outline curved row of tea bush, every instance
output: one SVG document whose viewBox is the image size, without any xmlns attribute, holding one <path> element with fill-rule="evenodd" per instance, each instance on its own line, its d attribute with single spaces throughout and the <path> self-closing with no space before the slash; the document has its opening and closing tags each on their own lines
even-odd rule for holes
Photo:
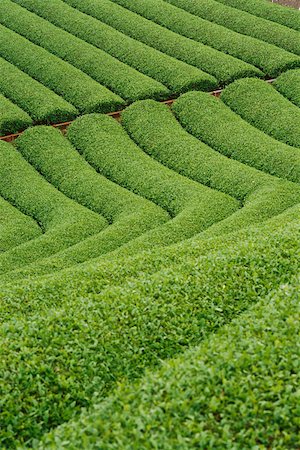
<svg viewBox="0 0 300 450">
<path fill-rule="evenodd" d="M 276 76 L 289 68 L 300 67 L 300 57 L 280 48 L 257 39 L 237 33 L 224 27 L 195 16 L 162 0 L 148 0 L 145 2 L 142 0 L 111 0 L 114 2 L 129 9 L 130 10 L 175 32 L 194 40 L 213 47 L 220 51 L 227 53 L 246 62 L 258 67 L 268 76 Z"/>
<path fill-rule="evenodd" d="M 72 104 L 82 113 L 87 113 L 92 111 L 107 112 L 116 110 L 124 106 L 125 101 L 78 69 L 63 61 L 42 48 L 0 24 L 0 55 L 12 64 L 16 66 L 36 80 L 43 84 Z"/>
<path fill-rule="evenodd" d="M 126 135 L 119 124 L 109 117 L 93 115 L 77 119 L 69 129 L 68 136 L 72 143 L 97 170 L 110 179 L 128 189 L 151 200 L 170 212 L 173 219 L 145 233 L 145 228 L 139 233 L 134 231 L 141 218 L 137 217 L 130 234 L 120 232 L 119 223 L 88 239 L 57 253 L 51 257 L 14 271 L 14 278 L 34 276 L 59 270 L 112 251 L 114 255 L 129 254 L 158 245 L 166 245 L 201 232 L 202 238 L 225 233 L 262 221 L 279 213 L 299 201 L 300 191 L 298 185 L 271 176 L 220 154 L 219 150 L 228 156 L 228 141 L 235 151 L 235 157 L 251 165 L 258 166 L 268 172 L 299 182 L 298 159 L 297 151 L 278 142 L 276 155 L 276 141 L 259 132 L 237 117 L 236 118 L 242 129 L 232 134 L 231 140 L 223 134 L 209 143 L 219 151 L 214 150 L 187 133 L 177 122 L 167 107 L 153 101 L 141 101 L 127 108 L 122 115 L 123 124 L 137 143 L 153 157 L 186 176 L 235 198 L 242 203 L 242 208 L 235 212 L 237 204 L 225 197 L 191 182 L 167 170 L 143 154 Z M 35 130 L 30 130 L 16 142 L 20 151 L 27 155 L 26 145 L 36 156 L 29 160 L 38 167 L 44 157 L 47 162 L 43 174 L 56 182 L 59 171 L 62 184 L 69 169 L 71 174 L 82 172 L 74 166 L 71 171 L 68 155 L 72 155 L 70 148 L 59 133 L 55 131 L 55 146 L 47 142 L 47 133 L 41 138 Z M 174 110 L 185 127 L 189 119 L 185 118 L 184 107 L 192 94 L 186 94 L 175 102 Z M 69 186 L 64 185 L 65 193 L 80 199 L 80 190 L 73 182 L 70 174 Z M 59 145 L 63 153 L 58 157 L 56 166 L 50 163 Z M 198 94 L 207 98 L 206 102 L 222 107 L 221 103 L 206 94 Z M 190 130 L 198 137 L 199 130 L 193 118 Z M 233 113 L 223 105 L 227 122 Z M 244 146 L 244 135 L 249 132 L 248 147 Z M 193 104 L 192 113 L 198 114 L 198 105 Z M 12 273 L 0 277 L 2 281 L 8 280 Z M 266 149 L 264 159 L 261 155 L 261 144 Z M 207 123 L 210 132 L 206 135 L 211 137 L 211 124 Z M 124 220 L 135 220 L 134 214 Z M 250 146 L 251 138 L 257 143 Z M 274 155 L 272 159 L 272 144 L 274 148 Z M 91 189 L 87 189 L 86 200 Z M 82 189 L 86 187 L 82 179 Z M 147 217 L 148 209 L 142 217 Z"/>
<path fill-rule="evenodd" d="M 12 102 L 10 100 L 0 93 L 0 135 L 11 133 L 15 133 L 19 131 L 28 127 L 33 124 L 31 117 L 23 110 L 18 106 Z"/>
<path fill-rule="evenodd" d="M 236 198 L 242 202 L 243 207 L 229 217 L 211 227 L 203 233 L 205 237 L 232 231 L 266 219 L 281 212 L 288 207 L 299 202 L 300 188 L 298 184 L 276 178 L 222 155 L 186 132 L 179 124 L 166 106 L 151 100 L 139 101 L 127 108 L 122 114 L 122 123 L 129 134 L 138 145 L 151 156 L 176 171 L 198 182 Z"/>
<path fill-rule="evenodd" d="M 54 270 L 60 270 L 71 265 L 77 264 L 115 249 L 140 235 L 167 222 L 170 218 L 167 212 L 154 204 L 134 194 L 114 183 L 98 173 L 92 166 L 87 163 L 62 135 L 59 131 L 49 127 L 36 127 L 28 130 L 15 142 L 18 150 L 30 164 L 34 166 L 49 182 L 70 198 L 104 217 L 110 225 L 77 243 L 57 251 L 55 255 L 43 261 L 43 255 L 26 269 L 20 269 L 12 273 L 2 276 L 2 281 L 12 276 L 16 279 L 25 273 L 38 274 L 44 273 Z M 93 156 L 94 166 L 100 160 L 95 147 Z M 104 120 L 112 121 L 114 125 L 119 126 L 111 117 L 103 116 Z M 181 227 L 180 232 L 184 232 L 185 228 Z M 217 207 L 221 209 L 221 200 Z M 75 121 L 73 126 L 77 126 Z"/>
<path fill-rule="evenodd" d="M 111 27 L 98 20 L 71 7 L 61 0 L 52 0 L 51 4 L 47 4 L 33 0 L 13 0 L 13 1 L 44 18 L 57 26 L 91 44 L 103 50 L 124 63 L 125 63 L 148 76 L 162 83 L 170 89 L 170 94 L 178 94 L 194 88 L 207 91 L 215 89 L 219 86 L 215 78 L 201 70 L 169 56 L 123 34 Z"/>
<path fill-rule="evenodd" d="M 300 108 L 300 70 L 298 69 L 287 71 L 287 72 L 278 77 L 275 81 L 273 85 L 278 91 L 297 106 Z"/>
<path fill-rule="evenodd" d="M 191 237 L 229 216 L 239 208 L 239 202 L 222 193 L 200 185 L 168 169 L 142 152 L 130 139 L 122 128 L 113 118 L 94 114 L 77 119 L 68 129 L 68 138 L 80 153 L 76 152 L 59 132 L 50 128 L 38 127 L 26 131 L 16 142 L 17 148 L 30 163 L 50 182 L 71 198 L 103 215 L 112 225 L 100 233 L 46 259 L 37 261 L 29 266 L 0 277 L 2 281 L 6 280 L 38 275 L 63 269 L 114 250 L 128 242 L 118 253 L 133 253 L 158 246 L 165 246 Z M 121 186 L 138 194 L 163 208 L 170 213 L 172 220 L 167 221 L 168 216 L 151 203 L 119 187 Z M 82 158 L 79 153 L 89 162 L 91 167 Z M 92 167 L 102 174 L 98 175 Z M 103 175 L 114 182 L 108 181 Z"/>
<path fill-rule="evenodd" d="M 40 226 L 44 234 L 7 251 L 0 255 L 0 265 L 2 273 L 22 266 L 42 257 L 48 256 L 56 252 L 74 244 L 102 230 L 108 224 L 104 218 L 71 200 L 53 187 L 27 162 L 13 146 L 0 140 L 0 155 L 1 159 L 0 172 L 0 195 L 25 214 L 33 218 Z"/>
<path fill-rule="evenodd" d="M 188 0 L 165 0 L 169 3 L 183 9 L 192 14 L 198 16 L 211 22 L 214 22 L 241 34 L 250 36 L 277 46 L 295 54 L 300 55 L 300 33 L 295 30 L 286 27 L 268 20 L 254 16 L 247 12 L 224 5 L 215 0 L 210 0 L 191 2 Z"/>
<path fill-rule="evenodd" d="M 270 85 L 258 79 L 245 79 L 238 80 L 226 88 L 222 93 L 221 97 L 222 101 L 245 120 L 276 139 L 285 143 L 296 147 L 300 147 L 300 109 L 284 97 Z"/>
<path fill-rule="evenodd" d="M 88 412 L 83 412 L 79 418 L 63 425 L 45 436 L 34 448 L 106 449 L 159 448 L 165 449 L 178 448 L 184 449 L 249 448 L 268 448 L 271 442 L 272 448 L 298 448 L 300 444 L 298 415 L 299 407 L 299 327 L 300 310 L 299 295 L 299 278 L 295 277 L 262 299 L 256 305 L 195 348 L 187 351 L 177 358 L 166 362 L 161 369 L 154 372 L 148 371 L 139 383 L 131 384 L 125 381 L 103 402 L 93 406 Z"/>
<path fill-rule="evenodd" d="M 277 4 L 273 4 L 266 0 L 247 0 L 246 2 L 243 0 L 217 0 L 218 2 L 237 8 L 237 9 L 246 11 L 252 14 L 281 24 L 294 29 L 300 32 L 299 12 L 294 10 L 290 8 L 287 8 Z"/>
<path fill-rule="evenodd" d="M 181 96 L 174 104 L 172 109 L 176 117 L 184 128 L 190 133 L 214 149 L 228 157 L 239 161 L 245 164 L 256 168 L 270 174 L 293 182 L 300 183 L 300 150 L 276 140 L 250 124 L 244 120 L 230 109 L 221 101 L 212 96 L 199 92 L 190 92 Z"/>
<path fill-rule="evenodd" d="M 210 47 L 194 41 L 171 31 L 124 8 L 108 0 L 103 0 L 100 2 L 96 0 L 85 0 L 85 2 L 78 0 L 64 0 L 65 3 L 109 25 L 120 32 L 136 40 L 144 43 L 168 55 L 178 59 L 198 68 L 214 76 L 217 80 L 219 85 L 222 86 L 238 78 L 249 76 L 263 76 L 262 72 L 253 66 L 229 55 L 223 53 Z"/>
<path fill-rule="evenodd" d="M 67 121 L 73 119 L 78 113 L 75 107 L 49 89 L 20 70 L 15 66 L 11 64 L 4 59 L 0 57 L 0 92 L 25 111 L 27 112 L 35 123 L 42 122 L 51 123 Z"/>
<path fill-rule="evenodd" d="M 56 278 L 41 280 L 35 283 L 6 287 L 1 290 L 0 314 L 8 319 L 0 326 L 1 354 L 0 363 L 7 375 L 2 381 L 2 390 L 6 405 L 1 411 L 1 445 L 12 448 L 25 444 L 30 445 L 46 431 L 76 416 L 82 408 L 100 402 L 121 381 L 131 381 L 143 375 L 145 368 L 152 368 L 161 363 L 162 359 L 173 357 L 190 346 L 197 344 L 270 291 L 289 281 L 299 270 L 299 207 L 255 229 L 236 234 L 225 243 L 223 237 L 211 242 L 212 251 L 201 256 L 201 243 L 194 240 L 175 246 L 168 250 L 160 250 L 148 255 L 141 255 L 129 260 L 125 258 L 112 262 L 108 261 L 68 273 L 62 279 L 60 273 Z M 108 279 L 108 288 L 102 289 L 98 282 L 102 272 L 107 273 L 108 266 L 118 281 L 114 287 L 114 277 Z M 125 279 L 117 273 L 136 272 L 137 277 Z M 167 260 L 168 264 L 160 270 L 161 260 Z M 147 267 L 155 273 L 149 275 Z M 231 240 L 235 244 L 227 247 Z"/>
<path fill-rule="evenodd" d="M 143 98 L 156 98 L 154 99 L 167 98 L 169 95 L 169 90 L 160 83 L 153 79 L 144 75 L 118 60 L 107 53 L 68 33 L 33 13 L 9 0 L 2 0 L 0 4 L 0 22 L 4 25 L 38 45 L 44 48 L 51 53 L 64 60 L 86 73 L 99 83 L 105 86 L 126 100 L 130 102 Z"/>
<path fill-rule="evenodd" d="M 22 213 L 8 202 L 2 197 L 0 197 L 0 254 L 4 253 L 4 252 L 25 242 L 35 238 L 40 235 L 42 231 L 37 222 L 36 222 L 30 217 Z"/>
</svg>

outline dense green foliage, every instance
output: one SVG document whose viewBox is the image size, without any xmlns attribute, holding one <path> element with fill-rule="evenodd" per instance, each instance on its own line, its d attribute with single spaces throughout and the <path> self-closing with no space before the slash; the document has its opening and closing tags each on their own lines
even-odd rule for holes
<svg viewBox="0 0 300 450">
<path fill-rule="evenodd" d="M 16 142 L 17 147 L 24 157 L 55 186 L 67 195 L 83 205 L 103 215 L 111 225 L 101 232 L 46 259 L 39 260 L 29 266 L 1 276 L 1 281 L 39 275 L 63 269 L 67 267 L 115 250 L 120 254 L 134 254 L 139 251 L 159 246 L 165 246 L 188 238 L 207 229 L 212 225 L 228 217 L 239 208 L 239 202 L 229 196 L 200 185 L 176 173 L 150 158 L 132 142 L 120 125 L 110 117 L 98 115 L 90 115 L 77 119 L 68 129 L 68 138 L 90 164 L 90 167 L 58 132 L 50 128 L 36 127 L 25 132 Z M 168 214 L 144 198 L 150 200 L 164 209 Z M 113 182 L 96 173 L 93 167 Z M 127 190 L 143 196 L 138 197 Z M 119 156 L 122 147 L 122 157 Z"/>
<path fill-rule="evenodd" d="M 106 220 L 99 215 L 81 206 L 62 194 L 50 184 L 29 164 L 23 158 L 12 145 L 0 141 L 0 155 L 1 159 L 0 172 L 0 195 L 17 207 L 20 211 L 34 219 L 41 227 L 43 234 L 0 255 L 0 267 L 2 273 L 22 266 L 42 257 L 48 256 L 98 232 L 107 225 Z"/>
<path fill-rule="evenodd" d="M 222 93 L 221 98 L 230 108 L 250 123 L 276 139 L 285 143 L 296 147 L 300 147 L 300 109 L 285 98 L 271 86 L 260 80 L 254 79 L 238 80 L 226 88 Z"/>
<path fill-rule="evenodd" d="M 105 217 L 109 224 L 104 230 L 84 238 L 75 245 L 62 246 L 56 254 L 49 258 L 37 261 L 24 269 L 20 269 L 0 277 L 7 280 L 12 276 L 16 279 L 25 276 L 36 276 L 40 274 L 62 269 L 112 251 L 138 236 L 143 235 L 143 241 L 149 240 L 147 232 L 155 227 L 162 226 L 161 234 L 155 231 L 159 245 L 167 244 L 167 239 L 171 240 L 172 222 L 168 213 L 152 203 L 132 193 L 98 174 L 94 168 L 90 166 L 58 131 L 47 127 L 35 127 L 25 132 L 16 142 L 17 148 L 30 163 L 50 182 L 61 191 L 82 205 Z M 81 148 L 84 157 L 92 161 L 94 167 L 101 166 L 101 150 L 97 148 L 111 127 L 111 148 L 105 147 L 105 151 L 119 152 L 118 142 L 114 142 L 113 135 L 114 126 L 121 128 L 114 120 L 106 116 L 99 116 L 95 115 L 77 119 L 91 126 L 91 130 L 87 128 L 78 131 L 82 139 L 89 135 L 94 139 L 92 124 L 102 125 L 98 132 L 99 136 L 94 145 L 87 149 Z M 177 224 L 177 240 L 184 239 L 184 230 L 186 230 L 186 237 L 190 237 L 198 231 L 214 222 L 215 214 L 208 213 L 208 200 L 206 200 L 206 210 L 202 211 L 201 224 L 196 228 L 187 229 L 186 222 Z M 220 196 L 216 207 L 225 214 L 230 214 L 236 205 L 231 199 L 227 208 L 225 201 L 226 197 L 216 193 L 215 197 Z M 75 120 L 70 130 L 80 128 Z M 151 246 L 155 244 L 152 232 Z M 140 244 L 135 250 L 142 248 Z M 108 136 L 105 141 L 110 142 Z M 203 218 L 206 212 L 207 217 Z"/>
<path fill-rule="evenodd" d="M 11 29 L 27 38 L 31 41 L 73 65 L 87 74 L 97 81 L 110 89 L 123 98 L 131 102 L 141 98 L 164 98 L 168 97 L 169 92 L 167 88 L 160 83 L 142 74 L 114 58 L 107 53 L 70 34 L 47 21 L 21 7 L 10 0 L 2 0 L 0 4 L 0 22 Z M 39 32 L 43 29 L 43 33 Z"/>
<path fill-rule="evenodd" d="M 227 218 L 215 224 L 202 234 L 205 237 L 233 231 L 237 229 L 263 220 L 280 213 L 286 208 L 300 202 L 300 185 L 276 178 L 222 155 L 186 132 L 178 123 L 167 107 L 151 100 L 147 100 L 130 105 L 122 114 L 122 123 L 129 134 L 141 148 L 153 157 L 174 170 L 198 182 L 236 198 L 242 202 L 243 207 Z"/>
<path fill-rule="evenodd" d="M 42 122 L 50 123 L 67 121 L 73 119 L 78 113 L 75 107 L 53 92 L 2 58 L 0 56 L 0 70 L 1 74 L 0 81 L 0 92 L 28 113 L 35 123 Z"/>
<path fill-rule="evenodd" d="M 200 92 L 191 92 L 183 95 L 175 102 L 172 109 L 179 121 L 186 130 L 211 147 L 228 157 L 242 162 L 243 163 L 281 178 L 287 179 L 300 184 L 300 155 L 299 150 L 274 139 L 248 123 L 230 109 L 222 102 L 218 99 Z"/>
<path fill-rule="evenodd" d="M 147 372 L 140 382 L 132 385 L 123 382 L 109 398 L 81 415 L 79 419 L 62 426 L 46 437 L 35 448 L 100 449 L 166 449 L 267 448 L 294 449 L 300 446 L 299 427 L 299 387 L 300 379 L 299 360 L 300 356 L 299 337 L 300 306 L 299 299 L 300 279 L 295 278 L 261 299 L 259 303 L 233 321 L 231 325 L 225 326 L 216 334 L 210 337 L 197 347 L 187 351 L 181 356 L 165 363 L 161 369 L 155 372 Z"/>
<path fill-rule="evenodd" d="M 119 32 L 106 24 L 69 6 L 61 0 L 52 0 L 50 4 L 45 5 L 45 1 L 29 0 L 12 0 L 25 7 L 31 11 L 50 21 L 55 25 L 101 49 L 128 65 L 166 85 L 170 90 L 171 94 L 178 94 L 192 89 L 209 90 L 217 89 L 218 84 L 216 79 L 210 75 L 196 68 L 156 50 Z M 115 71 L 112 72 L 115 78 Z"/>
<path fill-rule="evenodd" d="M 26 128 L 33 124 L 32 120 L 28 114 L 18 106 L 12 102 L 7 98 L 0 93 L 0 135 L 8 134 L 17 132 Z"/>
<path fill-rule="evenodd" d="M 30 116 L 34 124 L 70 121 L 79 114 L 97 112 L 105 113 L 119 110 L 136 100 L 149 98 L 159 100 L 177 96 L 182 93 L 192 90 L 208 91 L 222 87 L 235 80 L 246 77 L 274 77 L 289 69 L 300 67 L 300 33 L 295 28 L 294 19 L 298 13 L 287 11 L 292 23 L 290 27 L 254 15 L 248 11 L 237 9 L 239 0 L 227 0 L 238 3 L 230 5 L 220 0 L 207 0 L 203 2 L 189 2 L 185 0 L 100 0 L 55 0 L 46 3 L 42 0 L 1 0 L 0 5 L 0 67 L 3 75 L 0 84 L 0 93 L 22 109 Z M 7 116 L 8 126 L 2 126 L 4 134 L 27 127 L 27 124 Z M 286 11 L 272 6 L 270 11 Z M 263 10 L 263 0 L 258 0 Z"/>
<path fill-rule="evenodd" d="M 286 72 L 276 79 L 273 85 L 279 92 L 296 105 L 300 108 L 300 69 L 295 69 Z"/>
<path fill-rule="evenodd" d="M 215 0 L 210 0 L 191 2 L 188 0 L 166 0 L 166 1 L 191 13 L 209 21 L 214 22 L 218 24 L 242 34 L 251 36 L 253 37 L 285 49 L 300 56 L 300 33 L 294 30 L 281 25 L 262 18 L 256 17 L 244 11 L 238 10 L 229 6 L 225 6 Z"/>
<path fill-rule="evenodd" d="M 15 247 L 42 234 L 42 231 L 38 224 L 31 218 L 21 212 L 2 197 L 0 197 L 0 254 L 5 252 L 11 248 Z"/>
<path fill-rule="evenodd" d="M 8 61 L 35 79 L 51 89 L 76 107 L 80 112 L 84 113 L 92 111 L 106 112 L 115 110 L 124 105 L 124 101 L 118 96 L 99 84 L 81 71 L 53 55 L 44 49 L 32 43 L 23 37 L 5 27 L 0 24 L 0 55 Z"/>
<path fill-rule="evenodd" d="M 127 8 L 175 32 L 194 40 L 213 47 L 220 51 L 227 53 L 259 68 L 268 76 L 276 76 L 286 69 L 300 66 L 300 58 L 297 56 L 275 46 L 251 37 L 240 34 L 226 28 L 193 15 L 162 0 L 136 0 L 133 2 L 130 0 L 113 0 L 114 2 Z"/>
<path fill-rule="evenodd" d="M 223 85 L 235 79 L 247 76 L 263 76 L 262 72 L 253 66 L 214 49 L 208 45 L 204 45 L 173 32 L 122 7 L 107 0 L 85 0 L 84 4 L 81 0 L 63 0 L 68 4 L 94 17 L 136 40 L 144 43 L 164 53 L 205 71 L 213 75 L 217 80 L 219 85 Z"/>
<path fill-rule="evenodd" d="M 40 436 L 44 431 L 70 418 L 83 407 L 99 401 L 122 379 L 130 381 L 143 373 L 146 367 L 150 368 L 160 363 L 161 359 L 170 357 L 190 346 L 198 343 L 276 287 L 287 282 L 299 269 L 299 207 L 267 224 L 259 230 L 250 230 L 234 236 L 232 245 L 228 248 L 223 238 L 209 244 L 215 249 L 201 256 L 201 241 L 186 242 L 167 251 L 138 256 L 130 260 L 121 259 L 66 274 L 64 278 L 59 277 L 3 289 L 1 296 L 1 313 L 3 317 L 13 315 L 13 320 L 7 320 L 1 327 L 1 364 L 7 375 L 1 381 L 5 411 L 1 416 L 2 430 L 2 445 L 13 446 Z M 101 289 L 101 272 L 115 274 L 106 280 L 108 287 Z M 123 279 L 127 271 L 137 273 L 137 278 Z M 167 266 L 159 270 L 162 259 Z M 150 275 L 147 266 L 156 272 Z M 40 382 L 31 383 L 33 378 Z M 118 277 L 119 270 L 123 276 Z"/>
<path fill-rule="evenodd" d="M 259 79 L 246 78 L 229 85 L 218 99 L 205 92 L 186 92 L 169 107 L 148 97 L 129 105 L 121 112 L 119 121 L 97 112 L 126 106 L 135 98 L 179 93 L 191 88 L 208 89 L 245 75 L 264 76 L 260 70 L 240 60 L 193 40 L 193 32 L 202 32 L 219 43 L 224 29 L 224 49 L 244 55 L 259 48 L 248 43 L 260 41 L 201 19 L 214 4 L 218 11 L 231 10 L 231 24 L 248 25 L 251 35 L 256 17 L 243 12 L 241 21 L 232 21 L 240 12 L 213 0 L 188 2 L 184 0 L 84 0 L 2 0 L 0 8 L 0 36 L 0 121 L 12 107 L 15 112 L 9 127 L 17 127 L 22 113 L 30 121 L 22 127 L 41 121 L 63 120 L 89 110 L 94 112 L 77 118 L 64 133 L 47 125 L 30 127 L 12 143 L 0 143 L 0 449 L 18 449 L 185 450 L 200 449 L 295 449 L 299 447 L 300 318 L 299 297 L 300 228 L 300 147 L 299 70 L 292 70 L 280 76 L 273 86 Z M 254 54 L 259 67 L 274 64 L 272 70 L 281 72 L 286 51 L 261 41 L 262 52 Z M 269 33 L 285 27 L 259 18 L 256 33 Z M 284 37 L 297 33 L 287 29 Z"/>
<path fill-rule="evenodd" d="M 246 11 L 252 14 L 281 24 L 294 29 L 300 31 L 300 25 L 299 12 L 292 9 L 286 8 L 280 5 L 271 3 L 267 0 L 247 0 L 246 2 L 243 0 L 216 0 L 220 3 L 223 3 L 230 6 Z"/>
</svg>

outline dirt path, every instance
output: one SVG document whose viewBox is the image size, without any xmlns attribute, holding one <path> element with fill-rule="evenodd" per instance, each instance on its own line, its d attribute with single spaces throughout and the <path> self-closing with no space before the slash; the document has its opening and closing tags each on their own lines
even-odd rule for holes
<svg viewBox="0 0 300 450">
<path fill-rule="evenodd" d="M 282 5 L 287 6 L 293 7 L 297 9 L 300 9 L 300 0 L 269 0 L 272 1 L 274 3 L 278 3 Z"/>
</svg>

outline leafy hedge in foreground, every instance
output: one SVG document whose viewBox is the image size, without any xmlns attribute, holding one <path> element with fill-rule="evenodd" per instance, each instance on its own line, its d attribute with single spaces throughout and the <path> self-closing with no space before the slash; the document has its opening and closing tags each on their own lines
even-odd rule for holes
<svg viewBox="0 0 300 450">
<path fill-rule="evenodd" d="M 226 27 L 244 35 L 248 35 L 277 46 L 300 56 L 300 33 L 294 30 L 273 22 L 252 15 L 247 12 L 233 8 L 229 6 L 225 6 L 214 0 L 210 0 L 191 2 L 188 0 L 165 0 L 172 4 L 202 18 Z"/>
<path fill-rule="evenodd" d="M 15 133 L 28 127 L 33 124 L 31 117 L 24 111 L 20 107 L 13 103 L 8 99 L 0 93 L 0 135 L 3 135 L 11 133 Z"/>
<path fill-rule="evenodd" d="M 108 112 L 116 110 L 122 107 L 125 103 L 123 99 L 99 84 L 94 80 L 84 73 L 53 55 L 44 49 L 32 43 L 23 37 L 5 27 L 0 24 L 0 55 L 14 65 L 61 96 L 76 107 L 81 113 L 85 113 L 93 111 L 104 112 Z"/>
<path fill-rule="evenodd" d="M 168 87 L 172 94 L 178 94 L 193 89 L 197 89 L 209 91 L 217 88 L 218 84 L 216 79 L 210 75 L 196 68 L 174 58 L 160 52 L 119 32 L 106 24 L 69 6 L 61 0 L 52 0 L 50 4 L 45 5 L 45 1 L 27 0 L 12 0 L 23 6 L 59 27 L 108 53 L 124 63 L 162 83 Z M 114 73 L 117 78 L 118 74 Z"/>
<path fill-rule="evenodd" d="M 20 211 L 34 219 L 40 226 L 44 234 L 0 255 L 0 267 L 2 273 L 15 269 L 41 257 L 45 257 L 76 243 L 98 232 L 106 226 L 107 222 L 103 217 L 79 205 L 64 195 L 47 182 L 33 167 L 29 165 L 15 148 L 10 144 L 0 141 L 0 195 L 17 207 Z"/>
<path fill-rule="evenodd" d="M 172 109 L 182 126 L 190 133 L 213 148 L 226 156 L 258 169 L 281 178 L 283 178 L 300 184 L 300 153 L 298 149 L 287 145 L 274 139 L 248 123 L 230 109 L 221 101 L 210 95 L 198 92 L 190 92 L 183 95 L 174 102 Z"/>
<path fill-rule="evenodd" d="M 166 106 L 150 100 L 137 102 L 127 108 L 122 114 L 122 124 L 129 134 L 138 145 L 151 156 L 176 171 L 200 183 L 225 193 L 241 201 L 243 207 L 224 220 L 213 225 L 207 230 L 202 233 L 202 237 L 208 237 L 229 232 L 264 220 L 283 211 L 287 208 L 299 202 L 300 198 L 300 185 L 276 178 L 222 155 L 186 132 L 179 124 Z"/>
<path fill-rule="evenodd" d="M 288 69 L 300 66 L 300 58 L 297 56 L 280 48 L 254 38 L 237 33 L 224 27 L 195 16 L 162 0 L 136 0 L 133 2 L 130 0 L 112 0 L 112 1 L 129 9 L 175 32 L 194 40 L 213 47 L 218 50 L 229 54 L 246 62 L 254 65 L 261 69 L 268 76 L 275 76 Z"/>
<path fill-rule="evenodd" d="M 285 98 L 270 85 L 258 79 L 245 79 L 238 80 L 230 85 L 222 92 L 221 98 L 225 104 L 247 121 L 253 125 L 276 139 L 285 143 L 296 147 L 300 147 L 300 109 Z"/>
<path fill-rule="evenodd" d="M 299 12 L 292 9 L 284 7 L 280 5 L 271 3 L 266 0 L 247 0 L 246 2 L 243 0 L 216 0 L 220 3 L 223 3 L 248 12 L 255 15 L 281 24 L 294 29 L 300 31 L 300 25 Z"/>
<path fill-rule="evenodd" d="M 295 69 L 286 72 L 276 79 L 273 85 L 278 91 L 297 106 L 300 108 L 300 69 Z"/>
<path fill-rule="evenodd" d="M 274 225 L 265 225 L 263 232 L 249 233 L 246 241 L 235 236 L 235 245 L 222 251 L 216 247 L 216 251 L 199 258 L 199 248 L 194 248 L 195 256 L 188 257 L 193 240 L 169 250 L 174 255 L 183 250 L 188 253 L 176 263 L 160 271 L 156 255 L 151 255 L 152 265 L 158 271 L 152 277 L 139 270 L 137 279 L 122 280 L 120 287 L 111 286 L 101 291 L 92 273 L 100 269 L 97 265 L 75 277 L 75 289 L 72 281 L 63 284 L 62 290 L 58 289 L 59 277 L 41 282 L 37 285 L 25 284 L 1 290 L 1 314 L 11 313 L 19 305 L 21 310 L 28 309 L 26 314 L 16 312 L 12 319 L 1 325 L 0 363 L 8 375 L 2 380 L 2 389 L 5 406 L 1 413 L 2 432 L 0 444 L 12 447 L 25 442 L 29 445 L 44 432 L 73 417 L 83 407 L 99 401 L 122 379 L 131 380 L 142 375 L 146 367 L 153 367 L 169 357 L 197 343 L 265 295 L 270 290 L 287 281 L 299 270 L 299 222 L 288 224 L 285 219 L 278 217 Z M 131 270 L 133 262 L 127 267 L 118 261 L 114 263 L 116 278 L 119 271 Z M 164 250 L 158 253 L 159 260 L 169 253 Z M 105 261 L 101 266 L 105 271 L 109 262 Z M 32 378 L 40 380 L 38 384 L 32 384 Z M 278 229 L 278 223 L 284 226 Z"/>
<path fill-rule="evenodd" d="M 42 231 L 38 224 L 30 217 L 22 213 L 8 202 L 2 197 L 0 197 L 0 254 L 8 250 L 34 238 L 40 235 Z"/>
<path fill-rule="evenodd" d="M 28 113 L 34 122 L 42 122 L 51 123 L 67 121 L 73 119 L 78 113 L 75 107 L 35 80 L 2 58 L 0 56 L 0 92 Z"/>
<path fill-rule="evenodd" d="M 171 31 L 132 12 L 108 0 L 86 0 L 83 2 L 80 0 L 64 0 L 65 2 L 81 11 L 94 17 L 136 40 L 140 41 L 164 53 L 187 63 L 213 75 L 217 80 L 219 85 L 223 85 L 235 79 L 247 76 L 263 76 L 262 72 L 253 66 L 231 56 L 218 51 L 210 47 L 194 41 Z"/>
<path fill-rule="evenodd" d="M 142 74 L 130 67 L 114 58 L 107 53 L 68 33 L 36 15 L 21 7 L 10 0 L 2 0 L 0 4 L 0 22 L 14 31 L 59 57 L 81 70 L 90 76 L 95 80 L 130 102 L 143 98 L 152 98 L 159 99 L 168 97 L 169 93 L 168 89 L 160 83 Z M 40 30 L 43 30 L 42 35 Z"/>
<path fill-rule="evenodd" d="M 109 398 L 85 412 L 77 419 L 63 425 L 46 436 L 33 448 L 112 449 L 179 449 L 263 448 L 294 449 L 300 447 L 299 424 L 299 387 L 300 379 L 299 360 L 300 356 L 299 337 L 300 306 L 299 299 L 300 281 L 295 277 L 263 299 L 256 305 L 195 348 L 184 352 L 180 357 L 166 362 L 162 368 L 154 373 L 147 372 L 140 382 L 133 385 L 123 382 Z"/>
</svg>

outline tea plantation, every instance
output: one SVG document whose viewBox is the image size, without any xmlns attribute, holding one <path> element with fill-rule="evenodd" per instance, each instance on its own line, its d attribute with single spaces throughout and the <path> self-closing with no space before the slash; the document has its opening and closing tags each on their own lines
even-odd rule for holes
<svg viewBox="0 0 300 450">
<path fill-rule="evenodd" d="M 0 293 L 0 449 L 190 450 L 197 449 L 300 449 L 300 64 L 300 12 L 260 0 L 146 0 L 1 0 L 0 5 Z M 52 124 L 68 121 L 65 133 Z M 120 110 L 119 120 L 106 113 Z"/>
</svg>

